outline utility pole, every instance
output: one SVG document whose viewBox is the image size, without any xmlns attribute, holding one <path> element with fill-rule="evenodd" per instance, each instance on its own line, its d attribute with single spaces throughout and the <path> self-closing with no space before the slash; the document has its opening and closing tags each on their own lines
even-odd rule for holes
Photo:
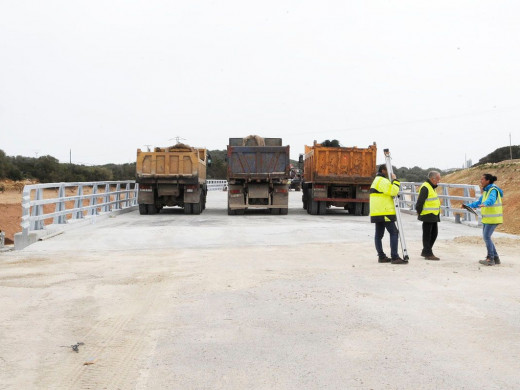
<svg viewBox="0 0 520 390">
<path fill-rule="evenodd" d="M 511 137 L 511 133 L 509 133 L 510 143 L 510 159 L 513 160 L 512 149 Z"/>
<path fill-rule="evenodd" d="M 176 143 L 179 143 L 180 140 L 187 140 L 179 136 L 175 136 L 174 138 L 168 140 L 172 140 L 175 139 Z"/>
<path fill-rule="evenodd" d="M 73 164 L 71 162 L 71 149 L 69 149 L 69 164 Z"/>
</svg>

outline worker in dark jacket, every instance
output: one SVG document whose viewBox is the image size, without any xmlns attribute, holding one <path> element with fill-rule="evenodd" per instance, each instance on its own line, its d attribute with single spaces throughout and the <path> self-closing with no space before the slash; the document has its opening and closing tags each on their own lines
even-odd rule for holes
<svg viewBox="0 0 520 390">
<path fill-rule="evenodd" d="M 375 224 L 375 245 L 378 255 L 378 263 L 406 264 L 409 262 L 400 258 L 398 252 L 398 230 L 395 223 L 396 219 L 396 212 L 393 198 L 398 195 L 400 187 L 400 182 L 396 180 L 396 176 L 392 173 L 392 182 L 388 178 L 388 173 L 386 165 L 379 166 L 378 172 L 370 188 L 370 212 L 371 222 Z M 383 250 L 382 239 L 386 229 L 390 235 L 391 258 L 387 257 Z"/>
<path fill-rule="evenodd" d="M 423 245 L 421 256 L 428 260 L 439 260 L 439 258 L 433 254 L 433 246 L 438 235 L 438 222 L 440 222 L 440 209 L 441 205 L 440 200 L 435 189 L 440 181 L 441 177 L 440 173 L 436 171 L 431 171 L 428 175 L 428 179 L 420 187 L 418 199 L 416 203 L 416 210 L 418 215 L 418 219 L 423 222 L 422 227 L 423 233 L 422 237 Z"/>
</svg>

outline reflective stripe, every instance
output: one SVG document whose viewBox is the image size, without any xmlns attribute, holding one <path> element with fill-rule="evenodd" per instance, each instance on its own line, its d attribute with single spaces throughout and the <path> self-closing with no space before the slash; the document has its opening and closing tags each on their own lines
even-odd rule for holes
<svg viewBox="0 0 520 390">
<path fill-rule="evenodd" d="M 483 217 L 503 217 L 503 214 L 482 214 Z"/>
<path fill-rule="evenodd" d="M 440 209 L 437 208 L 423 208 L 423 212 L 424 210 L 431 211 L 436 211 Z"/>
<path fill-rule="evenodd" d="M 437 197 L 431 197 L 433 198 L 427 198 L 426 201 L 432 201 L 440 199 Z"/>
</svg>

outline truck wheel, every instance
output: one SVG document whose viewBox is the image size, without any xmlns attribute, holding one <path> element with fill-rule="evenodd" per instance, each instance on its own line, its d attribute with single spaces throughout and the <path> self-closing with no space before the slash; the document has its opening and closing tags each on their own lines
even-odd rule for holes
<svg viewBox="0 0 520 390">
<path fill-rule="evenodd" d="M 355 216 L 361 216 L 362 214 L 362 205 L 363 207 L 362 203 L 359 203 L 359 202 L 355 204 L 355 210 L 354 212 Z"/>
<path fill-rule="evenodd" d="M 235 210 L 231 209 L 228 207 L 228 215 L 236 215 Z"/>
<path fill-rule="evenodd" d="M 147 207 L 147 213 L 151 215 L 154 214 L 158 213 L 157 212 L 156 206 L 153 204 L 148 204 Z"/>
<path fill-rule="evenodd" d="M 199 215 L 200 214 L 202 210 L 202 206 L 200 200 L 199 203 L 196 203 L 192 204 L 192 210 L 193 214 Z"/>
<path fill-rule="evenodd" d="M 244 215 L 245 213 L 245 209 L 236 209 L 235 212 L 236 215 Z"/>
<path fill-rule="evenodd" d="M 363 203 L 363 210 L 362 215 L 365 216 L 369 216 L 369 203 Z"/>
<path fill-rule="evenodd" d="M 288 208 L 281 208 L 280 210 L 280 214 L 283 215 L 287 215 L 288 213 Z"/>
<path fill-rule="evenodd" d="M 311 200 L 309 207 L 311 216 L 312 215 L 317 215 L 318 213 L 318 202 L 313 200 Z"/>
<path fill-rule="evenodd" d="M 191 214 L 192 212 L 192 204 L 190 203 L 184 203 L 184 214 Z"/>
<path fill-rule="evenodd" d="M 278 208 L 274 208 L 270 209 L 271 214 L 274 215 L 279 215 L 280 213 L 280 209 Z"/>
<path fill-rule="evenodd" d="M 324 201 L 320 201 L 318 205 L 318 214 L 321 215 L 325 215 L 327 207 L 326 206 L 326 202 Z"/>
<path fill-rule="evenodd" d="M 139 211 L 140 215 L 146 215 L 148 213 L 147 209 L 147 205 L 145 204 L 139 204 Z"/>
</svg>

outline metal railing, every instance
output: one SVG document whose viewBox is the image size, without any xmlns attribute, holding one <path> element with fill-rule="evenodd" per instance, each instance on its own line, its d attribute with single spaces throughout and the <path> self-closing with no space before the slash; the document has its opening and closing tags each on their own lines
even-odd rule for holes
<svg viewBox="0 0 520 390">
<path fill-rule="evenodd" d="M 51 183 L 28 185 L 24 187 L 22 195 L 22 219 L 21 223 L 22 231 L 22 247 L 29 244 L 28 236 L 30 231 L 44 230 L 45 222 L 55 224 L 66 224 L 69 219 L 77 220 L 102 214 L 127 209 L 137 205 L 137 195 L 138 185 L 132 180 L 126 181 L 80 182 L 64 183 Z M 76 194 L 67 196 L 67 190 Z"/>
<path fill-rule="evenodd" d="M 228 184 L 227 180 L 207 180 L 206 183 L 208 192 L 209 191 L 220 191 L 227 190 L 228 186 Z"/>
<path fill-rule="evenodd" d="M 469 203 L 475 201 L 480 197 L 481 193 L 479 186 L 473 185 L 439 183 L 438 188 L 440 191 L 439 197 L 441 201 L 441 215 L 445 217 L 452 218 L 458 223 L 462 217 L 462 221 L 467 221 L 473 224 L 478 224 L 478 218 L 473 214 L 459 207 L 463 203 Z M 401 188 L 399 200 L 399 206 L 403 212 L 415 213 L 415 207 L 419 194 L 420 186 L 424 183 L 410 182 L 401 182 Z M 452 203 L 456 201 L 456 206 Z"/>
<path fill-rule="evenodd" d="M 2 231 L 0 231 L 0 248 L 3 248 L 5 245 L 5 233 Z"/>
</svg>

